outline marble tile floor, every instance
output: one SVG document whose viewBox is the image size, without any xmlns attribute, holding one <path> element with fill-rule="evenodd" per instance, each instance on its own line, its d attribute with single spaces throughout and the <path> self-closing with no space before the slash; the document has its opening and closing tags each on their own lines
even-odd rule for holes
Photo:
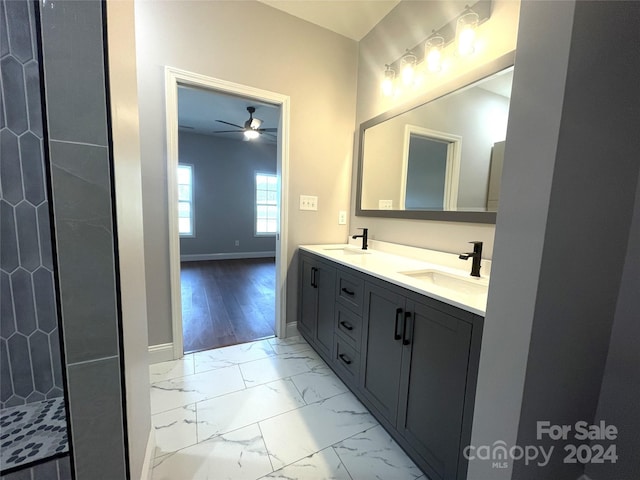
<svg viewBox="0 0 640 480">
<path fill-rule="evenodd" d="M 186 355 L 182 359 L 150 365 L 152 419 L 156 440 L 153 480 L 250 480 L 267 479 L 308 480 L 332 479 L 339 480 L 428 480 L 301 336 L 283 340 L 274 338 Z"/>
</svg>

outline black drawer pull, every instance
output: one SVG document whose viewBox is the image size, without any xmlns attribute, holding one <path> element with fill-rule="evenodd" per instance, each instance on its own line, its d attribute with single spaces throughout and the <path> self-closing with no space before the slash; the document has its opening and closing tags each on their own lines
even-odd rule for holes
<svg viewBox="0 0 640 480">
<path fill-rule="evenodd" d="M 339 357 L 345 364 L 350 365 L 352 362 L 347 355 L 343 354 L 338 354 Z"/>
<path fill-rule="evenodd" d="M 396 309 L 396 314 L 394 332 L 394 338 L 395 340 L 399 340 L 403 337 L 398 333 L 398 328 L 399 318 L 402 314 L 403 311 L 401 307 Z"/>
<path fill-rule="evenodd" d="M 340 290 L 346 294 L 352 296 L 356 295 L 355 294 L 355 292 L 350 290 L 345 287 L 344 287 Z"/>
<path fill-rule="evenodd" d="M 314 288 L 318 288 L 318 286 L 316 282 L 316 272 L 319 270 L 315 267 L 312 267 L 311 272 L 311 286 Z"/>
<path fill-rule="evenodd" d="M 350 331 L 353 330 L 353 326 L 347 322 L 345 321 L 340 321 L 340 325 L 342 325 L 345 329 Z"/>
<path fill-rule="evenodd" d="M 407 326 L 411 317 L 411 312 L 405 312 L 404 317 L 404 321 L 402 337 L 402 344 L 406 346 L 407 345 L 411 343 L 409 338 L 407 338 Z"/>
</svg>

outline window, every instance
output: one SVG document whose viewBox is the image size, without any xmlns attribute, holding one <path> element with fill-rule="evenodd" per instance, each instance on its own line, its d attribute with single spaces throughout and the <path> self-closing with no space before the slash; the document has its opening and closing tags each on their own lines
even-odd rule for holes
<svg viewBox="0 0 640 480">
<path fill-rule="evenodd" d="M 256 235 L 274 235 L 277 230 L 277 176 L 273 174 L 260 173 L 256 173 Z"/>
<path fill-rule="evenodd" d="M 193 166 L 181 164 L 178 167 L 178 218 L 179 232 L 180 236 L 194 236 L 193 196 Z"/>
</svg>

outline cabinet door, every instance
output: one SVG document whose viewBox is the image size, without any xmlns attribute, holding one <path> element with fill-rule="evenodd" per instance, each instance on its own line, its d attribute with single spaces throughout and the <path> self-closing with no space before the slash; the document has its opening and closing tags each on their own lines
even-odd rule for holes
<svg viewBox="0 0 640 480">
<path fill-rule="evenodd" d="M 334 324 L 336 269 L 322 264 L 318 263 L 316 267 L 315 280 L 317 287 L 317 328 L 315 338 L 317 342 L 317 346 L 326 354 L 328 358 L 332 358 Z"/>
<path fill-rule="evenodd" d="M 301 264 L 300 273 L 301 271 L 300 288 L 300 303 L 299 308 L 300 314 L 299 323 L 299 327 L 308 337 L 315 338 L 317 319 L 317 301 L 318 297 L 316 288 L 317 268 L 312 260 L 305 256 L 300 257 Z"/>
<path fill-rule="evenodd" d="M 472 328 L 470 324 L 433 308 L 415 302 L 407 301 L 407 308 L 412 314 L 409 322 L 404 349 L 400 393 L 400 402 L 397 429 L 428 463 L 434 472 L 427 472 L 431 478 L 458 479 L 458 460 L 464 446 L 460 444 L 471 335 Z"/>
<path fill-rule="evenodd" d="M 363 334 L 362 357 L 360 372 L 360 385 L 363 395 L 375 408 L 378 412 L 392 424 L 396 422 L 402 351 L 401 333 L 404 316 L 404 297 L 394 291 L 366 282 L 365 287 L 365 306 L 363 322 L 364 330 Z"/>
</svg>

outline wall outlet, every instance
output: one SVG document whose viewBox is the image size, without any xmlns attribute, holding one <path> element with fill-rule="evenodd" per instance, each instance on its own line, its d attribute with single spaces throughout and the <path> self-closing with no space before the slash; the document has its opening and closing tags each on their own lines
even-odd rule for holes
<svg viewBox="0 0 640 480">
<path fill-rule="evenodd" d="M 382 210 L 391 210 L 393 207 L 393 201 L 391 200 L 379 200 L 379 209 Z"/>
<path fill-rule="evenodd" d="M 235 245 L 237 248 L 240 244 L 239 240 L 235 240 Z"/>
<path fill-rule="evenodd" d="M 312 210 L 316 211 L 317 210 L 318 200 L 318 196 L 300 195 L 300 210 Z"/>
<path fill-rule="evenodd" d="M 347 221 L 347 212 L 342 210 L 339 212 L 338 224 L 341 225 L 346 225 Z"/>
</svg>

